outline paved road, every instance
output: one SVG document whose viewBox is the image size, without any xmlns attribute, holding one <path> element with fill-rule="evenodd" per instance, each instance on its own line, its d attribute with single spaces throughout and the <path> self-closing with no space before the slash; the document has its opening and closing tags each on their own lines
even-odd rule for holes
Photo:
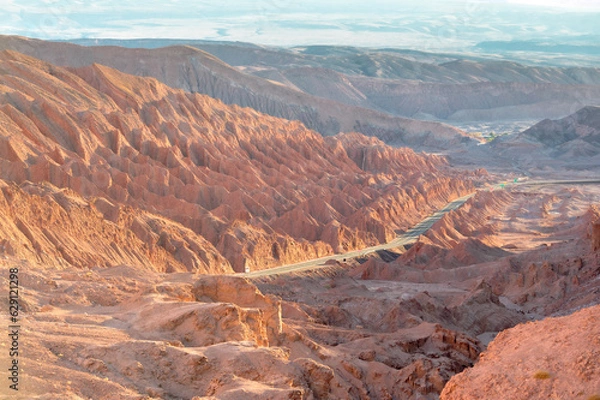
<svg viewBox="0 0 600 400">
<path fill-rule="evenodd" d="M 428 230 L 448 212 L 456 209 L 460 207 L 470 198 L 476 194 L 472 193 L 463 197 L 457 199 L 449 203 L 444 207 L 425 219 L 405 233 L 388 243 L 342 254 L 333 255 L 320 258 L 274 268 L 242 274 L 241 275 L 247 277 L 254 277 L 274 275 L 295 272 L 299 272 L 323 267 L 329 260 L 341 261 L 361 257 L 373 252 L 397 248 L 401 246 L 415 243 L 420 235 L 424 233 Z M 563 185 L 590 184 L 600 184 L 600 179 L 574 179 L 571 180 L 526 181 L 506 184 L 507 187 L 524 186 Z"/>
<path fill-rule="evenodd" d="M 512 185 L 523 186 L 533 186 L 556 185 L 577 185 L 596 184 L 600 184 L 600 179 L 579 179 L 577 180 L 556 180 L 534 181 L 530 181 L 518 182 Z"/>
<path fill-rule="evenodd" d="M 323 266 L 330 260 L 341 261 L 364 256 L 370 253 L 382 250 L 387 250 L 397 248 L 401 246 L 415 243 L 420 235 L 424 233 L 428 230 L 447 213 L 460 207 L 470 198 L 476 194 L 472 193 L 455 200 L 449 203 L 443 208 L 426 218 L 409 230 L 388 243 L 370 247 L 341 254 L 333 255 L 320 258 L 274 268 L 242 274 L 241 275 L 247 277 L 254 277 L 274 275 L 294 272 L 298 272 L 318 268 Z"/>
</svg>

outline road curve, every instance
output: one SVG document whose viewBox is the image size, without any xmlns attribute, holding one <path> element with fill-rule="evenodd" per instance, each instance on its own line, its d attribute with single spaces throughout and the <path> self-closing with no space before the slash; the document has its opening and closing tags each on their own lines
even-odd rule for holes
<svg viewBox="0 0 600 400">
<path fill-rule="evenodd" d="M 470 198 L 474 196 L 477 192 L 473 192 L 449 203 L 444 207 L 425 219 L 403 234 L 388 243 L 348 252 L 309 260 L 303 262 L 281 266 L 269 269 L 239 274 L 239 275 L 250 278 L 304 271 L 323 267 L 329 261 L 341 261 L 364 256 L 370 253 L 382 250 L 388 250 L 415 243 L 420 235 L 424 233 L 428 230 L 448 212 L 459 208 Z M 577 185 L 600 184 L 600 179 L 572 179 L 570 180 L 556 180 L 534 181 L 517 182 L 508 184 L 509 187 L 522 186 L 567 185 Z"/>
<path fill-rule="evenodd" d="M 424 233 L 428 230 L 447 213 L 460 207 L 469 199 L 474 196 L 476 192 L 474 192 L 454 200 L 433 214 L 426 218 L 403 234 L 388 243 L 352 251 L 346 253 L 327 256 L 298 263 L 247 273 L 238 274 L 249 278 L 305 271 L 322 267 L 329 261 L 341 261 L 364 256 L 370 253 L 382 250 L 388 250 L 415 243 L 420 235 Z"/>
</svg>

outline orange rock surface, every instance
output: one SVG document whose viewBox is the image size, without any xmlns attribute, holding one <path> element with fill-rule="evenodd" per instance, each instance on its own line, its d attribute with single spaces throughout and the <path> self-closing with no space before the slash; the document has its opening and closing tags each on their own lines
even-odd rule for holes
<svg viewBox="0 0 600 400">
<path fill-rule="evenodd" d="M 553 398 L 568 399 L 595 399 L 600 397 L 600 364 L 597 360 L 600 356 L 600 306 L 588 308 L 565 317 L 547 319 L 533 323 L 523 324 L 500 333 L 481 356 L 476 366 L 452 378 L 441 394 L 441 400 L 512 399 L 549 399 Z"/>
<path fill-rule="evenodd" d="M 182 271 L 223 272 L 253 270 L 384 242 L 442 204 L 473 189 L 470 181 L 456 178 L 442 157 L 417 154 L 407 149 L 393 149 L 379 141 L 355 133 L 326 139 L 300 124 L 267 116 L 252 110 L 227 106 L 214 99 L 169 88 L 152 78 L 137 78 L 100 65 L 68 70 L 10 51 L 0 53 L 0 121 L 0 179 L 22 186 L 6 189 L 25 202 L 31 196 L 45 212 L 34 219 L 35 209 L 8 198 L 6 207 L 13 207 L 5 229 L 21 233 L 7 236 L 14 254 L 44 261 L 60 253 L 67 264 L 81 266 L 131 264 L 150 266 L 160 271 Z M 111 240 L 105 233 L 105 245 L 90 249 L 62 243 L 75 234 L 77 224 L 91 224 L 98 229 L 121 228 Z M 81 220 L 61 214 L 55 199 L 65 188 L 68 200 L 79 204 Z M 44 219 L 46 214 L 57 223 L 51 228 Z M 45 189 L 34 188 L 44 182 Z M 19 216 L 20 210 L 31 209 Z"/>
</svg>

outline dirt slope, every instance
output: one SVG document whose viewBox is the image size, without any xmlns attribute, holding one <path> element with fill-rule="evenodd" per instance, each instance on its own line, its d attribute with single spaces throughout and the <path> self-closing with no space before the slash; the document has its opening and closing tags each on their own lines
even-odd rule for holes
<svg viewBox="0 0 600 400">
<path fill-rule="evenodd" d="M 486 352 L 482 353 L 476 366 L 452 378 L 441 394 L 441 400 L 500 399 L 546 399 L 551 398 L 592 400 L 600 397 L 600 365 L 597 361 L 600 354 L 600 306 L 594 306 L 565 317 L 549 318 L 539 322 L 524 324 L 503 332 L 491 343 Z"/>
<path fill-rule="evenodd" d="M 197 275 L 189 272 L 164 274 L 129 266 L 99 267 L 87 269 L 46 267 L 5 254 L 0 257 L 0 285 L 7 287 L 8 268 L 18 268 L 22 285 L 21 314 L 23 353 L 22 389 L 27 399 L 102 398 L 129 399 L 209 398 L 294 399 L 438 399 L 442 390 L 447 398 L 488 398 L 552 396 L 592 399 L 597 393 L 595 356 L 598 351 L 597 332 L 600 213 L 589 204 L 597 201 L 598 188 L 546 188 L 539 192 L 481 193 L 462 210 L 446 216 L 423 241 L 432 245 L 427 257 L 433 264 L 429 271 L 426 263 L 405 265 L 369 261 L 361 265 L 331 266 L 315 273 L 263 278 L 251 282 L 236 276 Z M 460 254 L 461 243 L 478 238 L 512 254 L 492 260 L 476 261 L 483 253 L 450 265 L 436 262 L 452 253 Z M 570 317 L 517 325 L 549 315 L 565 314 L 592 306 Z M 516 326 L 498 336 L 485 351 L 487 343 L 498 331 Z"/>
</svg>

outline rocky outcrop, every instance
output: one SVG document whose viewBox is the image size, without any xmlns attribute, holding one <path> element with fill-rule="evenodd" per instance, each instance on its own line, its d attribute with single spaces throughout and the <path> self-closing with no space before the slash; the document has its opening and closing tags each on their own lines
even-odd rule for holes
<svg viewBox="0 0 600 400">
<path fill-rule="evenodd" d="M 60 189 L 48 184 L 35 185 L 29 182 L 19 187 L 13 184 L 0 186 L 0 238 L 0 253 L 10 256 L 34 260 L 48 268 L 64 268 L 71 265 L 80 268 L 103 267 L 126 264 L 159 271 L 173 271 L 200 270 L 209 273 L 228 273 L 232 271 L 228 262 L 213 245 L 198 234 L 178 224 L 147 212 L 111 202 L 105 199 L 86 200 L 70 189 Z"/>
<path fill-rule="evenodd" d="M 596 251 L 600 250 L 600 221 L 596 221 L 598 222 L 593 223 L 592 228 L 592 236 L 591 234 L 592 240 L 592 251 Z"/>
<path fill-rule="evenodd" d="M 596 378 L 600 373 L 600 366 L 596 361 L 600 353 L 600 325 L 597 321 L 600 317 L 600 306 L 595 306 L 564 317 L 547 319 L 533 323 L 523 324 L 503 332 L 490 344 L 486 352 L 482 353 L 476 366 L 453 377 L 441 393 L 441 400 L 499 399 L 566 398 L 575 398 L 594 399 L 600 396 L 600 384 Z"/>
<path fill-rule="evenodd" d="M 505 296 L 524 310 L 533 310 L 542 315 L 551 315 L 569 313 L 582 308 L 597 304 L 598 281 L 597 277 L 600 272 L 600 266 L 597 253 L 593 251 L 593 243 L 592 236 L 593 228 L 599 217 L 598 208 L 593 206 L 583 215 L 576 219 L 577 224 L 569 230 L 569 234 L 576 238 L 569 241 L 544 245 L 533 251 L 505 260 L 504 266 L 489 279 L 495 293 Z"/>
<path fill-rule="evenodd" d="M 28 396 L 65 397 L 75 392 L 78 396 L 133 399 L 141 397 L 181 398 L 210 397 L 229 399 L 245 398 L 260 399 L 337 399 L 436 398 L 448 379 L 473 363 L 481 350 L 478 341 L 470 336 L 434 323 L 419 321 L 409 324 L 383 327 L 375 324 L 348 330 L 332 319 L 328 324 L 307 321 L 300 311 L 307 304 L 287 302 L 287 307 L 281 308 L 282 297 L 267 293 L 248 280 L 233 276 L 199 276 L 191 273 L 165 274 L 129 267 L 94 268 L 83 272 L 75 268 L 41 270 L 24 260 L 8 259 L 1 257 L 0 268 L 19 265 L 20 275 L 27 288 L 20 300 L 27 306 L 28 351 L 19 359 L 29 367 L 22 371 L 23 382 L 37 382 L 19 388 Z M 279 282 L 272 286 L 280 290 L 309 292 L 319 288 L 298 286 L 295 279 L 289 288 Z M 296 318 L 289 318 L 287 311 L 296 308 Z M 50 376 L 60 377 L 60 384 L 52 384 Z"/>
<path fill-rule="evenodd" d="M 554 121 L 546 119 L 520 134 L 519 139 L 536 141 L 546 147 L 554 149 L 558 152 L 566 148 L 569 142 L 579 141 L 582 145 L 587 144 L 590 148 L 600 146 L 600 107 L 593 107 L 589 106 L 584 108 L 569 116 L 563 119 Z"/>
<path fill-rule="evenodd" d="M 566 168 L 573 170 L 586 170 L 595 171 L 600 157 L 600 107 L 588 106 L 564 118 L 557 120 L 546 119 L 517 135 L 494 141 L 492 148 L 495 157 L 508 157 L 522 165 L 532 165 L 530 154 L 538 154 L 538 165 L 543 162 L 545 167 L 551 167 L 555 169 Z"/>
<path fill-rule="evenodd" d="M 277 343 L 282 332 L 282 317 L 281 300 L 273 296 L 266 296 L 261 293 L 256 286 L 242 278 L 227 276 L 206 276 L 195 282 L 192 292 L 197 301 L 207 301 L 229 303 L 244 307 L 250 307 L 258 309 L 262 320 L 265 321 L 266 331 L 266 335 L 269 341 L 273 343 Z"/>
</svg>

